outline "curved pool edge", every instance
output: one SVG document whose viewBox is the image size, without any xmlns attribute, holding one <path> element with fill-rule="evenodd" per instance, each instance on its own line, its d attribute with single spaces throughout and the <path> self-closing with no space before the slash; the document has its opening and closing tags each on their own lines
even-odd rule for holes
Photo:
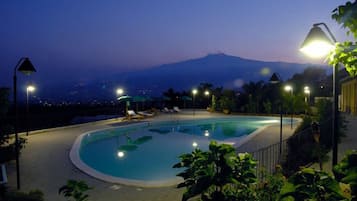
<svg viewBox="0 0 357 201">
<path fill-rule="evenodd" d="M 83 162 L 80 157 L 79 153 L 81 145 L 82 138 L 86 135 L 100 130 L 108 130 L 112 128 L 101 128 L 103 129 L 92 130 L 84 133 L 78 136 L 73 144 L 69 154 L 69 157 L 71 161 L 79 170 L 92 177 L 99 180 L 110 183 L 121 184 L 130 186 L 143 187 L 149 188 L 152 187 L 165 187 L 174 186 L 184 181 L 181 177 L 177 177 L 165 180 L 148 181 L 142 180 L 138 180 L 130 179 L 119 177 L 111 176 L 100 172 L 92 168 Z M 220 143 L 230 144 L 236 148 L 246 143 L 253 138 L 259 134 L 268 127 L 272 126 L 276 126 L 278 124 L 273 124 L 271 125 L 267 125 L 259 128 L 248 135 L 241 137 L 233 138 L 229 140 L 216 141 Z M 150 122 L 142 122 L 137 124 L 123 125 L 119 127 L 127 127 L 136 126 L 144 124 L 150 124 Z M 301 119 L 298 119 L 298 122 L 300 122 Z"/>
<path fill-rule="evenodd" d="M 240 146 L 244 144 L 253 138 L 257 135 L 261 133 L 262 131 L 271 126 L 275 126 L 273 125 L 265 125 L 267 126 L 263 126 L 257 129 L 248 135 L 244 136 L 244 137 L 239 139 L 235 141 L 232 142 L 234 143 L 233 146 L 234 148 L 238 148 Z"/>
<path fill-rule="evenodd" d="M 82 134 L 78 136 L 73 144 L 69 154 L 69 157 L 71 161 L 78 169 L 82 171 L 88 175 L 100 180 L 111 183 L 122 184 L 130 186 L 143 187 L 149 188 L 152 187 L 165 187 L 174 186 L 182 182 L 183 180 L 182 178 L 178 177 L 170 179 L 165 180 L 149 181 L 140 180 L 126 179 L 124 178 L 111 176 L 100 172 L 94 169 L 87 165 L 80 159 L 79 152 L 80 147 L 82 138 L 89 133 L 91 133 L 94 131 L 90 131 Z"/>
</svg>

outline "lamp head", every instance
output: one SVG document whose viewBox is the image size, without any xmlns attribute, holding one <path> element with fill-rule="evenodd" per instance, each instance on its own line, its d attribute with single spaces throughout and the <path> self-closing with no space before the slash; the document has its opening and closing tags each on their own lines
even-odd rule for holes
<svg viewBox="0 0 357 201">
<path fill-rule="evenodd" d="M 269 80 L 269 82 L 273 84 L 277 84 L 281 82 L 281 80 L 277 74 L 275 73 L 273 73 L 273 74 Z"/>
<path fill-rule="evenodd" d="M 291 85 L 286 85 L 284 88 L 284 90 L 288 92 L 292 92 L 293 88 Z"/>
<path fill-rule="evenodd" d="M 33 65 L 30 61 L 29 58 L 24 58 L 23 62 L 21 64 L 17 69 L 17 71 L 24 73 L 25 75 L 29 75 L 35 72 L 36 72 L 36 70 Z"/>
<path fill-rule="evenodd" d="M 315 58 L 320 58 L 327 55 L 334 47 L 334 43 L 327 36 L 318 25 L 320 24 L 314 24 L 312 28 L 309 32 L 301 46 L 300 51 L 309 56 Z"/>
<path fill-rule="evenodd" d="M 117 95 L 122 95 L 124 92 L 125 91 L 121 88 L 118 88 L 116 91 Z"/>
<path fill-rule="evenodd" d="M 32 85 L 28 85 L 26 89 L 27 89 L 28 92 L 32 92 L 35 91 L 36 88 Z"/>
<path fill-rule="evenodd" d="M 192 92 L 193 95 L 196 95 L 198 91 L 196 90 L 198 89 L 193 89 Z"/>
</svg>

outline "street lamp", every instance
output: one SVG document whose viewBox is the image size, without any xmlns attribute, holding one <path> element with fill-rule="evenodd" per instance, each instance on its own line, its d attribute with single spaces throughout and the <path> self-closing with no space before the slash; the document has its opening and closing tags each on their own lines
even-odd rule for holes
<svg viewBox="0 0 357 201">
<path fill-rule="evenodd" d="M 304 87 L 305 101 L 306 107 L 308 108 L 310 104 L 309 105 L 310 101 L 310 92 L 311 94 L 309 87 L 307 86 Z M 307 114 L 307 109 L 305 109 L 305 114 Z"/>
<path fill-rule="evenodd" d="M 26 132 L 26 136 L 28 136 L 29 132 L 29 118 L 30 120 L 29 116 L 30 118 L 29 107 L 29 95 L 30 91 L 31 93 L 35 91 L 36 88 L 32 85 L 28 85 L 26 88 L 26 130 L 27 128 Z"/>
<path fill-rule="evenodd" d="M 210 93 L 207 89 L 204 93 L 205 96 L 208 97 L 208 104 L 207 108 L 209 108 L 210 103 L 209 102 L 209 97 Z M 211 106 L 212 106 L 212 105 L 211 104 Z"/>
<path fill-rule="evenodd" d="M 311 92 L 308 86 L 305 86 L 304 89 L 305 99 L 305 103 L 307 103 L 307 105 L 310 101 L 310 94 Z"/>
<path fill-rule="evenodd" d="M 315 58 L 322 57 L 328 54 L 334 48 L 337 41 L 335 37 L 325 23 L 315 23 L 312 28 L 309 32 L 302 45 L 300 50 L 305 54 Z M 338 72 L 339 66 L 337 64 L 333 66 L 333 112 L 332 117 L 333 125 L 332 130 L 333 134 L 332 141 L 333 148 L 332 159 L 332 165 L 338 164 L 337 163 L 338 139 L 338 95 L 337 97 L 338 89 Z M 322 30 L 319 26 L 322 25 L 328 31 L 329 37 Z"/>
<path fill-rule="evenodd" d="M 122 88 L 118 88 L 116 91 L 117 95 L 120 96 L 124 93 L 124 90 Z"/>
<path fill-rule="evenodd" d="M 209 96 L 210 92 L 207 90 L 204 92 L 205 96 Z"/>
<path fill-rule="evenodd" d="M 15 148 L 16 166 L 17 186 L 18 191 L 20 188 L 20 170 L 19 165 L 20 167 L 19 160 L 19 146 L 20 148 L 18 134 L 17 130 L 18 120 L 17 100 L 17 74 L 16 76 L 17 71 L 24 73 L 25 75 L 29 75 L 35 72 L 36 72 L 36 70 L 30 61 L 29 58 L 24 57 L 19 60 L 14 69 L 13 80 L 13 100 L 15 112 L 15 122 L 14 126 L 15 142 Z"/>
<path fill-rule="evenodd" d="M 290 85 L 286 85 L 284 88 L 285 91 L 290 92 L 291 98 L 291 129 L 293 129 L 293 87 Z"/>
<path fill-rule="evenodd" d="M 195 115 L 195 95 L 197 94 L 198 90 L 197 89 L 193 89 L 192 91 L 193 99 L 193 115 Z"/>
<path fill-rule="evenodd" d="M 120 88 L 117 88 L 116 93 L 118 97 L 119 102 L 121 100 L 125 101 L 125 116 L 129 115 L 127 114 L 128 110 L 128 104 L 129 106 L 128 99 L 131 97 L 127 96 L 125 97 L 123 96 L 124 92 L 124 89 Z"/>
<path fill-rule="evenodd" d="M 282 153 L 282 119 L 283 121 L 282 114 L 282 103 L 280 98 L 279 103 L 280 120 L 280 130 L 279 147 L 279 158 L 281 161 L 282 157 L 281 159 Z M 273 74 L 270 79 L 269 82 L 272 84 L 277 84 L 281 83 L 281 81 L 280 77 L 277 73 L 273 73 Z"/>
</svg>

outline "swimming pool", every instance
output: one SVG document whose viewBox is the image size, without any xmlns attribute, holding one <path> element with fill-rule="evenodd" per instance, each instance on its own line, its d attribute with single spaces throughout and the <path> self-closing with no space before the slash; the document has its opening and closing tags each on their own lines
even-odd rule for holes
<svg viewBox="0 0 357 201">
<path fill-rule="evenodd" d="M 204 150 L 208 149 L 209 142 L 213 140 L 238 146 L 243 143 L 266 126 L 279 123 L 279 118 L 271 117 L 260 117 L 234 116 L 236 117 L 178 121 L 150 122 L 135 124 L 107 129 L 88 132 L 83 134 L 77 138 L 71 150 L 70 155 L 72 162 L 79 168 L 88 174 L 95 177 L 109 182 L 148 187 L 173 185 L 179 182 L 180 178 L 174 176 L 182 170 L 172 168 L 173 165 L 179 161 L 178 156 L 184 153 L 188 153 L 197 148 Z"/>
</svg>

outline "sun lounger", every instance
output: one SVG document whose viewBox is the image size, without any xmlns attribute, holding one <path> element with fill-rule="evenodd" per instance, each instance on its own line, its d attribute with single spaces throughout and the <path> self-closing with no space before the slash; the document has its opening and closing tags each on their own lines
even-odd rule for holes
<svg viewBox="0 0 357 201">
<path fill-rule="evenodd" d="M 138 113 L 138 114 L 143 116 L 146 117 L 150 117 L 155 116 L 153 115 L 155 114 L 144 111 L 140 111 L 136 113 Z"/>
<path fill-rule="evenodd" d="M 173 109 L 174 112 L 181 112 L 181 110 L 176 106 L 174 106 Z"/>
<path fill-rule="evenodd" d="M 174 111 L 170 110 L 166 107 L 164 107 L 162 111 L 166 113 L 169 113 Z"/>
<path fill-rule="evenodd" d="M 134 113 L 136 112 L 132 110 L 128 110 L 127 112 L 129 120 L 130 119 L 140 119 L 144 118 L 144 116 Z"/>
</svg>

